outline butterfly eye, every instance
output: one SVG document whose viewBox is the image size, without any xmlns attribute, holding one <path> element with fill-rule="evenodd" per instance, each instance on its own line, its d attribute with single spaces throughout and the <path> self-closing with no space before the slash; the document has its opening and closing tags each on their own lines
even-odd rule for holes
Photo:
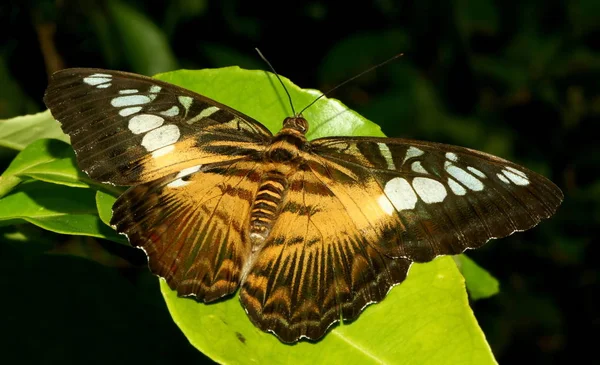
<svg viewBox="0 0 600 365">
<path fill-rule="evenodd" d="M 286 128 L 291 128 L 296 130 L 302 133 L 306 133 L 308 130 L 308 123 L 305 118 L 304 118 L 300 116 L 298 117 L 289 117 L 284 120 L 283 127 Z"/>
<path fill-rule="evenodd" d="M 308 122 L 303 118 L 302 117 L 295 119 L 297 120 L 297 124 L 300 130 L 305 133 L 307 132 L 309 127 L 308 124 Z"/>
</svg>

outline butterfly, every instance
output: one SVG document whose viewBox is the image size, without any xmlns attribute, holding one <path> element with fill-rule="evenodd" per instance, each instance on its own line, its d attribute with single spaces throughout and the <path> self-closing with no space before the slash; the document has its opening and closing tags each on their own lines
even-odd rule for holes
<svg viewBox="0 0 600 365">
<path fill-rule="evenodd" d="M 273 333 L 284 343 L 320 339 L 335 322 L 355 320 L 367 305 L 383 300 L 390 288 L 403 281 L 412 262 L 428 262 L 439 255 L 451 255 L 482 246 L 487 241 L 531 228 L 554 213 L 564 198 L 560 189 L 546 178 L 523 167 L 487 153 L 452 145 L 397 138 L 352 137 L 328 137 L 307 141 L 308 122 L 301 114 L 284 119 L 282 128 L 275 136 L 259 122 L 232 108 L 181 87 L 137 74 L 98 69 L 75 68 L 59 71 L 52 76 L 43 100 L 70 137 L 80 168 L 95 181 L 131 187 L 115 201 L 111 225 L 147 254 L 150 271 L 166 280 L 171 289 L 202 302 L 212 302 L 236 292 L 251 321 L 261 330 Z"/>
</svg>

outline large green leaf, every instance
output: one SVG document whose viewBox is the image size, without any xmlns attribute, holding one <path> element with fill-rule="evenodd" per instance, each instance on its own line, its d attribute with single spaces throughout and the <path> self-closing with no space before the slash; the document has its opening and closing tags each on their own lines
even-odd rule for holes
<svg viewBox="0 0 600 365">
<path fill-rule="evenodd" d="M 444 364 L 464 363 L 469 364 L 490 364 L 496 362 L 469 306 L 463 278 L 451 258 L 440 258 L 429 264 L 414 265 L 406 282 L 393 289 L 384 301 L 369 308 L 354 324 L 336 327 L 318 344 L 302 343 L 292 346 L 282 344 L 272 335 L 261 332 L 251 324 L 236 298 L 209 305 L 200 304 L 190 299 L 179 298 L 163 283 L 163 293 L 173 317 L 193 345 L 217 361 L 228 363 L 248 363 L 253 361 L 267 363 L 385 363 Z M 196 91 L 239 110 L 260 121 L 273 131 L 278 130 L 284 117 L 292 114 L 285 95 L 274 76 L 262 71 L 245 71 L 235 67 L 216 70 L 180 71 L 159 75 L 158 78 Z M 323 98 L 303 114 L 312 125 L 307 137 L 314 138 L 330 135 L 382 135 L 378 126 L 368 121 L 335 100 Z M 298 111 L 320 94 L 316 91 L 302 90 L 283 78 Z"/>
</svg>

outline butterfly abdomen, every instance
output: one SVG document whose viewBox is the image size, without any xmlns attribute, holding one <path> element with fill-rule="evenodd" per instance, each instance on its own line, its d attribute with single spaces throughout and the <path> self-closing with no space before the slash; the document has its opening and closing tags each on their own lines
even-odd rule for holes
<svg viewBox="0 0 600 365">
<path fill-rule="evenodd" d="M 267 237 L 279 211 L 283 197 L 284 192 L 287 188 L 288 184 L 286 176 L 281 171 L 274 170 L 267 173 L 263 178 L 259 188 L 251 211 L 250 222 L 250 227 L 249 234 L 254 247 L 258 248 Z"/>
</svg>

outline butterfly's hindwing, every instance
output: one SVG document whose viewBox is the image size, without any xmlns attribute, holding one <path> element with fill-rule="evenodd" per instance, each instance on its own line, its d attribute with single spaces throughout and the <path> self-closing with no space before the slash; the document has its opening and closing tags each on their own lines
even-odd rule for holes
<svg viewBox="0 0 600 365">
<path fill-rule="evenodd" d="M 374 229 L 358 226 L 355 211 L 348 210 L 341 200 L 348 196 L 340 197 L 330 189 L 331 179 L 317 176 L 312 170 L 298 172 L 289 179 L 289 186 L 278 217 L 267 240 L 242 285 L 240 299 L 252 321 L 263 330 L 273 332 L 284 342 L 293 342 L 301 338 L 316 340 L 323 336 L 329 327 L 340 320 L 349 321 L 356 319 L 367 305 L 382 300 L 392 286 L 403 281 L 411 261 L 388 257 L 376 248 L 383 237 Z"/>
<path fill-rule="evenodd" d="M 146 77 L 129 73 L 91 69 L 67 69 L 54 74 L 44 99 L 54 116 L 62 125 L 64 132 L 70 135 L 72 144 L 78 156 L 78 165 L 94 179 L 119 185 L 133 185 L 157 179 L 193 166 L 222 162 L 261 151 L 269 142 L 272 136 L 268 130 L 250 118 L 224 105 L 177 86 Z"/>
<path fill-rule="evenodd" d="M 182 296 L 193 296 L 200 301 L 210 302 L 236 291 L 239 286 L 242 269 L 250 253 L 250 243 L 246 230 L 250 208 L 260 181 L 260 170 L 255 161 L 239 160 L 232 162 L 193 167 L 158 180 L 132 187 L 118 199 L 113 208 L 114 213 L 111 223 L 118 231 L 126 234 L 133 245 L 141 248 L 146 252 L 152 272 L 166 279 L 167 283 Z"/>
<path fill-rule="evenodd" d="M 394 257 L 406 257 L 414 261 L 428 261 L 439 255 L 460 253 L 469 248 L 479 247 L 490 239 L 504 237 L 514 232 L 529 229 L 555 212 L 563 197 L 562 192 L 551 181 L 536 173 L 497 157 L 477 151 L 459 147 L 434 143 L 399 139 L 375 138 L 348 138 L 338 137 L 312 141 L 313 151 L 331 164 L 330 170 L 337 175 L 338 189 L 356 194 L 369 212 L 377 211 L 386 213 L 388 242 L 381 248 Z"/>
</svg>

